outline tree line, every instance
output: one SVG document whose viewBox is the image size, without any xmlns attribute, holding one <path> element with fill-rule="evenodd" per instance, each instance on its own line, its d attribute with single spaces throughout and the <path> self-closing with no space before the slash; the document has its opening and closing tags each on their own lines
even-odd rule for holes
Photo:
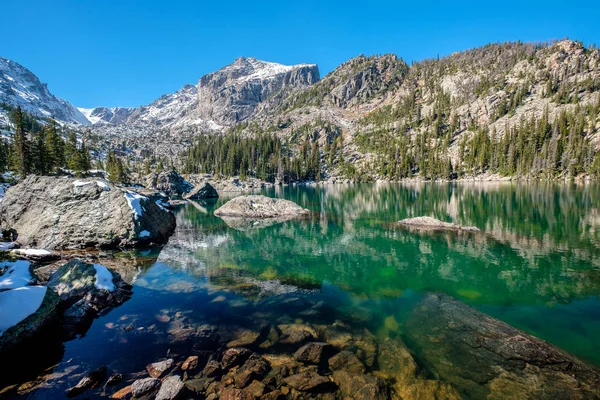
<svg viewBox="0 0 600 400">
<path fill-rule="evenodd" d="M 76 133 L 72 131 L 64 132 L 67 138 L 63 138 L 63 133 L 56 122 L 50 119 L 46 125 L 42 125 L 19 107 L 9 109 L 9 118 L 13 128 L 9 138 L 3 138 L 0 144 L 0 173 L 11 171 L 22 177 L 30 174 L 49 175 L 68 169 L 76 173 L 89 170 L 91 166 L 91 157 L 84 141 L 78 141 Z"/>
</svg>

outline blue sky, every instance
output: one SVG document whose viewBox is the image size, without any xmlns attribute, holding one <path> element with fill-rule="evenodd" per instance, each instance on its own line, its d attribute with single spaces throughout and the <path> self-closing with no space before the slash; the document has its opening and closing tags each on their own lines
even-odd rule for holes
<svg viewBox="0 0 600 400">
<path fill-rule="evenodd" d="M 199 77 L 230 63 L 240 55 L 287 64 L 317 63 L 323 75 L 356 55 L 394 53 L 410 62 L 499 41 L 543 41 L 568 37 L 600 45 L 600 1 L 575 1 L 568 3 L 553 1 L 456 2 L 400 1 L 246 1 L 62 0 L 2 0 L 0 55 L 18 62 L 30 69 L 57 95 L 80 107 L 109 106 L 136 106 L 149 103 L 166 93 L 175 91 L 187 83 L 196 84 Z"/>
</svg>

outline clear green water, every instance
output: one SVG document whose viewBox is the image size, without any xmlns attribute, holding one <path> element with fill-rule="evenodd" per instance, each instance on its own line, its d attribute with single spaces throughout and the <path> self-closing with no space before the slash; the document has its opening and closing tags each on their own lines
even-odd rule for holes
<svg viewBox="0 0 600 400">
<path fill-rule="evenodd" d="M 323 301 L 328 311 L 318 317 L 324 325 L 340 319 L 358 330 L 367 330 L 380 337 L 403 334 L 404 322 L 424 292 L 444 292 L 514 326 L 550 342 L 599 367 L 600 357 L 596 344 L 600 328 L 600 185 L 517 184 L 438 184 L 302 186 L 264 189 L 263 194 L 289 199 L 313 211 L 311 218 L 237 230 L 211 213 L 228 199 L 223 197 L 215 203 L 189 204 L 177 212 L 178 227 L 175 235 L 164 249 L 118 255 L 131 264 L 126 275 L 136 276 L 132 300 L 96 320 L 85 336 L 66 343 L 55 355 L 54 373 L 67 372 L 64 378 L 52 377 L 55 388 L 72 384 L 69 374 L 103 364 L 125 373 L 143 370 L 144 366 L 171 351 L 186 352 L 179 328 L 207 324 L 251 325 L 255 317 L 277 322 L 310 320 L 303 308 L 293 309 L 299 300 Z M 403 218 L 425 215 L 481 228 L 483 234 L 445 233 L 417 233 L 400 228 L 393 223 Z M 269 299 L 289 299 L 289 308 Z M 54 392 L 49 389 L 36 392 L 39 399 Z M 124 331 L 132 323 L 134 331 Z"/>
</svg>

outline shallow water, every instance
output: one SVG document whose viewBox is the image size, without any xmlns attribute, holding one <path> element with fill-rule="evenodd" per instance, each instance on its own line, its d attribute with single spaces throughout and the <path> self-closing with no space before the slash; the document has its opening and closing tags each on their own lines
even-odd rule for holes
<svg viewBox="0 0 600 400">
<path fill-rule="evenodd" d="M 194 344 L 187 334 L 204 324 L 241 329 L 257 329 L 261 323 L 307 323 L 326 326 L 338 321 L 358 332 L 367 331 L 379 338 L 407 336 L 405 323 L 424 293 L 440 291 L 463 301 L 488 314 L 547 341 L 596 366 L 600 366 L 600 355 L 595 344 L 600 334 L 600 185 L 496 184 L 386 184 L 284 187 L 264 189 L 263 194 L 290 199 L 314 212 L 309 218 L 272 224 L 231 227 L 211 213 L 228 199 L 205 203 L 192 203 L 177 211 L 178 229 L 165 248 L 117 254 L 128 266 L 123 276 L 134 282 L 133 297 L 122 306 L 95 320 L 85 336 L 60 344 L 49 345 L 42 363 L 53 374 L 43 379 L 47 384 L 29 394 L 28 398 L 62 398 L 66 387 L 74 385 L 85 371 L 104 365 L 123 374 L 143 371 L 145 366 L 168 354 L 186 354 Z M 393 223 L 407 217 L 426 215 L 482 229 L 483 233 L 422 233 L 400 228 Z M 21 369 L 37 376 L 37 364 L 33 362 Z M 424 349 L 412 348 L 417 355 Z"/>
</svg>

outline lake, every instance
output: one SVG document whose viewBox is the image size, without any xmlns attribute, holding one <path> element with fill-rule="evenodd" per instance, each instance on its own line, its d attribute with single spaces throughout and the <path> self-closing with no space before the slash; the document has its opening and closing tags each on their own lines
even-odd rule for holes
<svg viewBox="0 0 600 400">
<path fill-rule="evenodd" d="M 309 218 L 270 224 L 255 222 L 229 225 L 212 212 L 229 199 L 189 204 L 177 210 L 177 230 L 165 247 L 117 253 L 123 277 L 134 285 L 132 298 L 121 306 L 96 319 L 85 334 L 59 345 L 50 338 L 36 350 L 39 357 L 15 372 L 21 382 L 34 379 L 42 383 L 27 398 L 62 398 L 65 389 L 77 382 L 85 371 L 104 365 L 125 375 L 140 372 L 150 363 L 173 354 L 184 355 L 205 350 L 198 347 L 197 334 L 207 326 L 218 328 L 221 336 L 260 331 L 266 327 L 300 325 L 317 331 L 338 325 L 376 342 L 395 337 L 407 345 L 425 376 L 434 380 L 441 377 L 416 331 L 422 322 L 415 311 L 426 294 L 447 294 L 487 314 L 546 341 L 599 368 L 600 360 L 597 342 L 600 333 L 600 188 L 597 184 L 434 183 L 378 184 L 269 187 L 261 193 L 291 200 L 312 211 Z M 399 227 L 394 223 L 406 217 L 431 216 L 446 221 L 479 227 L 483 233 L 451 232 L 420 232 Z M 468 397 L 477 396 L 469 388 L 459 388 Z"/>
</svg>

